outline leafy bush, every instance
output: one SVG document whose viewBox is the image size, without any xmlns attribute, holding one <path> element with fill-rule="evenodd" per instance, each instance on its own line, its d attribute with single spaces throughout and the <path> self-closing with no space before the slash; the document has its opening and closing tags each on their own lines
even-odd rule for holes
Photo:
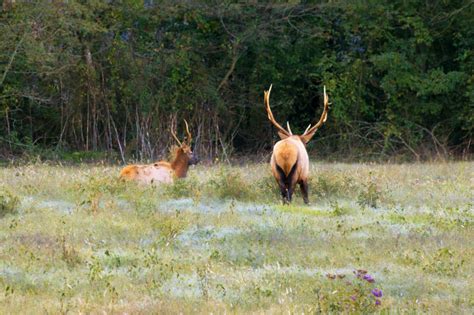
<svg viewBox="0 0 474 315">
<path fill-rule="evenodd" d="M 160 232 L 161 236 L 165 238 L 165 239 L 169 239 L 173 238 L 180 233 L 190 226 L 192 222 L 189 218 L 177 211 L 177 212 L 172 214 L 160 215 L 155 219 L 153 224 L 154 228 Z"/>
<path fill-rule="evenodd" d="M 369 182 L 364 186 L 363 190 L 359 193 L 358 200 L 358 204 L 361 206 L 366 206 L 375 208 L 377 207 L 377 203 L 379 200 L 381 196 L 381 192 L 377 186 L 374 182 Z"/>
<path fill-rule="evenodd" d="M 242 174 L 239 170 L 235 170 L 223 168 L 221 168 L 212 179 L 208 182 L 208 187 L 210 195 L 218 198 L 225 199 L 230 199 L 232 198 L 242 200 L 254 200 L 258 195 L 259 191 L 259 187 L 255 187 L 255 185 L 245 180 Z"/>
<path fill-rule="evenodd" d="M 20 204 L 20 200 L 19 197 L 6 188 L 0 187 L 0 217 L 2 217 L 8 214 L 13 214 L 17 213 L 19 204 Z"/>
<path fill-rule="evenodd" d="M 382 303 L 383 293 L 374 277 L 365 270 L 359 269 L 354 272 L 354 277 L 351 281 L 350 277 L 343 274 L 326 274 L 326 277 L 331 281 L 331 285 L 327 288 L 316 291 L 319 302 L 320 310 L 324 313 L 340 312 L 349 313 L 363 313 L 374 312 L 383 307 Z"/>
</svg>

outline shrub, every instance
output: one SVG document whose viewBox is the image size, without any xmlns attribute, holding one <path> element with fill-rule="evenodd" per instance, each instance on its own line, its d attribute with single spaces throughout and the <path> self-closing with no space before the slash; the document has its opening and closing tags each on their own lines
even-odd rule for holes
<svg viewBox="0 0 474 315">
<path fill-rule="evenodd" d="M 372 180 L 365 185 L 364 186 L 363 190 L 359 193 L 358 200 L 358 204 L 361 206 L 366 206 L 376 208 L 377 204 L 381 197 L 382 192 Z"/>
<path fill-rule="evenodd" d="M 176 213 L 163 215 L 159 214 L 155 217 L 153 224 L 154 229 L 158 230 L 163 238 L 168 239 L 173 238 L 180 233 L 190 226 L 193 220 L 177 211 Z"/>
<path fill-rule="evenodd" d="M 13 193 L 5 188 L 0 187 L 0 217 L 2 217 L 8 214 L 13 214 L 17 213 L 20 200 L 18 196 L 17 196 Z"/>
<path fill-rule="evenodd" d="M 213 190 L 209 192 L 211 195 L 222 199 L 230 199 L 232 198 L 242 200 L 253 200 L 258 196 L 258 191 L 254 185 L 245 181 L 240 171 L 221 168 L 217 173 L 209 182 L 209 188 Z"/>
<path fill-rule="evenodd" d="M 324 313 L 331 313 L 335 312 L 340 313 L 372 313 L 383 308 L 382 302 L 383 296 L 383 292 L 380 288 L 380 284 L 376 281 L 374 277 L 365 270 L 360 269 L 353 272 L 354 276 L 352 280 L 344 274 L 325 274 L 330 282 L 329 290 L 316 290 L 317 296 L 319 301 L 320 309 Z"/>
</svg>

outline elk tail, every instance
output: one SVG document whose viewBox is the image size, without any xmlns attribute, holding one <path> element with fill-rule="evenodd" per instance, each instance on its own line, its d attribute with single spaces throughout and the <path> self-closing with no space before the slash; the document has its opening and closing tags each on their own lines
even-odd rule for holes
<svg viewBox="0 0 474 315">
<path fill-rule="evenodd" d="M 298 160 L 296 160 L 296 161 L 293 165 L 288 173 L 287 173 L 278 165 L 276 165 L 276 168 L 279 174 L 282 181 L 288 186 L 292 183 L 292 180 L 296 172 L 297 164 Z"/>
</svg>

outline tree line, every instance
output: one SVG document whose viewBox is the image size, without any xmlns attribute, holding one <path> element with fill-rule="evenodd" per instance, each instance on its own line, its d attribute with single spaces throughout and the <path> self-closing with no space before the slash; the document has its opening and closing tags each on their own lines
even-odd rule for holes
<svg viewBox="0 0 474 315">
<path fill-rule="evenodd" d="M 325 84 L 332 105 L 327 122 L 309 145 L 309 151 L 319 156 L 340 159 L 387 159 L 397 154 L 417 159 L 435 156 L 469 157 L 472 152 L 474 113 L 474 5 L 470 0 L 406 1 L 402 0 L 336 1 L 161 1 L 147 0 L 97 1 L 4 1 L 0 16 L 0 155 L 6 157 L 37 149 L 59 152 L 86 151 L 110 152 L 123 159 L 152 160 L 165 155 L 173 141 L 169 129 L 183 133 L 183 118 L 190 122 L 195 141 L 195 149 L 202 158 L 229 158 L 234 155 L 268 152 L 277 136 L 267 119 L 263 104 L 263 91 L 273 84 L 272 109 L 280 122 L 290 121 L 294 133 L 301 132 L 319 117 L 322 109 L 322 91 Z"/>
</svg>

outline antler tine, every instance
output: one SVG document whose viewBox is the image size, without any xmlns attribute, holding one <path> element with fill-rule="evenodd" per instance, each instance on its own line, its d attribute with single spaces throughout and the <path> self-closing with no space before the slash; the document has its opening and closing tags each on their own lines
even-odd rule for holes
<svg viewBox="0 0 474 315">
<path fill-rule="evenodd" d="M 324 99 L 324 107 L 323 112 L 321 115 L 320 119 L 314 126 L 310 127 L 307 128 L 303 135 L 305 135 L 313 133 L 322 126 L 323 123 L 326 122 L 328 113 L 329 107 L 328 97 L 326 92 L 326 88 L 324 85 L 323 89 Z"/>
<path fill-rule="evenodd" d="M 181 142 L 176 135 L 173 130 L 174 129 L 170 129 L 170 131 L 175 140 L 178 142 L 179 146 L 182 146 L 182 143 Z"/>
<path fill-rule="evenodd" d="M 309 129 L 311 126 L 311 125 L 310 123 L 306 129 L 303 134 L 306 134 Z"/>
<path fill-rule="evenodd" d="M 290 127 L 288 120 L 287 122 L 287 129 L 291 136 L 292 134 L 293 136 L 293 134 Z"/>
<path fill-rule="evenodd" d="M 188 144 L 191 144 L 192 136 L 189 130 L 188 122 L 184 119 L 183 118 L 186 128 L 186 130 L 188 138 L 187 140 Z"/>
<path fill-rule="evenodd" d="M 286 130 L 275 120 L 272 112 L 270 106 L 269 99 L 272 87 L 272 85 L 270 85 L 270 87 L 268 91 L 264 91 L 264 100 L 268 117 L 268 118 L 271 122 L 278 130 L 280 132 L 287 136 L 288 136 L 292 135 Z"/>
</svg>

